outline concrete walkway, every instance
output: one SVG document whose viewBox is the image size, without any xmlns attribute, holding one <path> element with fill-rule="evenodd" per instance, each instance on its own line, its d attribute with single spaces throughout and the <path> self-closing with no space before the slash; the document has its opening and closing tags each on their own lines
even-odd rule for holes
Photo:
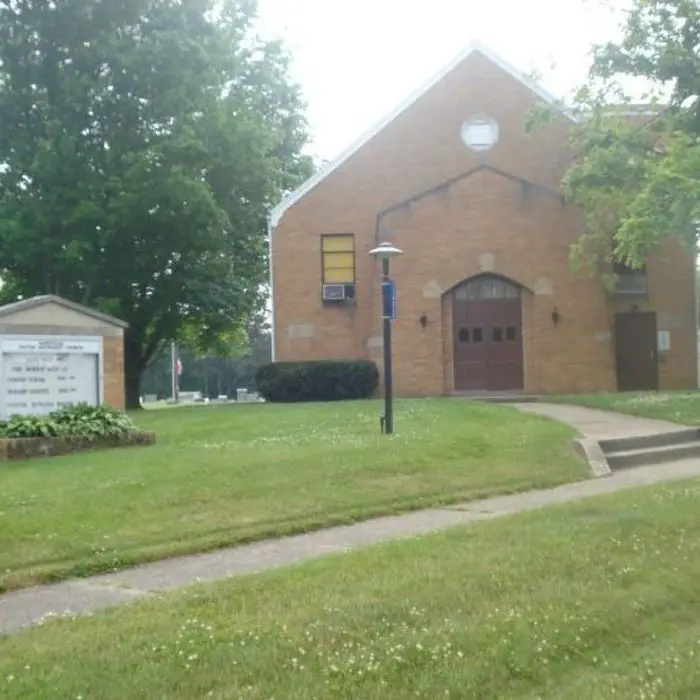
<svg viewBox="0 0 700 700">
<path fill-rule="evenodd" d="M 514 404 L 519 410 L 552 418 L 572 426 L 583 436 L 598 439 L 617 437 L 634 437 L 681 430 L 684 426 L 666 421 L 613 413 L 601 410 L 571 405 L 559 404 L 536 403 Z"/>
<path fill-rule="evenodd" d="M 700 458 L 617 472 L 607 478 L 566 485 L 554 489 L 529 492 L 437 509 L 426 510 L 359 523 L 271 541 L 266 541 L 205 554 L 177 558 L 140 566 L 123 572 L 27 589 L 0 596 L 0 634 L 10 634 L 54 616 L 84 614 L 150 597 L 162 592 L 202 582 L 214 581 L 289 565 L 333 553 L 339 553 L 381 542 L 421 535 L 455 526 L 468 524 L 644 485 L 700 476 Z M 641 434 L 664 431 L 666 426 L 678 429 L 675 425 L 566 406 L 527 403 L 520 408 L 569 422 L 583 433 L 593 437 Z"/>
</svg>

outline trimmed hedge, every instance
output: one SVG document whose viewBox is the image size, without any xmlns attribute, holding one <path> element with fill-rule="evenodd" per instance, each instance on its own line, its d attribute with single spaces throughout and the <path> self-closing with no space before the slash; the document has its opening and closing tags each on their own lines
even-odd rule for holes
<svg viewBox="0 0 700 700">
<path fill-rule="evenodd" d="M 260 367 L 256 375 L 256 383 L 258 391 L 267 401 L 284 403 L 303 402 L 321 402 L 371 398 L 378 386 L 379 374 L 376 366 L 373 362 L 365 360 L 328 360 L 326 361 L 284 362 L 271 363 Z"/>
</svg>

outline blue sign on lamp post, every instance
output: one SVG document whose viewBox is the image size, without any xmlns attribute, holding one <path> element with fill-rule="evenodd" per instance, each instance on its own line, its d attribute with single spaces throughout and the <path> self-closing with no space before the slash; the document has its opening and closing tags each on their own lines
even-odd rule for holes
<svg viewBox="0 0 700 700">
<path fill-rule="evenodd" d="M 387 280 L 382 282 L 383 302 L 383 318 L 394 321 L 397 317 L 396 292 L 396 287 L 393 280 Z"/>
</svg>

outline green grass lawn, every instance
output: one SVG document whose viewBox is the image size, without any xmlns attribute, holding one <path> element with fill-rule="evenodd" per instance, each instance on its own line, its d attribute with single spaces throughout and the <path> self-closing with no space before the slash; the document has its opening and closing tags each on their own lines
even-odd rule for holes
<svg viewBox="0 0 700 700">
<path fill-rule="evenodd" d="M 139 426 L 156 431 L 158 445 L 1 465 L 0 469 L 0 589 L 111 570 L 141 562 L 416 508 L 563 483 L 588 477 L 588 467 L 572 453 L 570 428 L 507 408 L 463 401 L 438 399 L 397 402 L 395 436 L 379 435 L 380 402 L 366 402 L 320 405 L 259 405 L 186 408 L 139 413 Z"/>
<path fill-rule="evenodd" d="M 692 392 L 615 393 L 587 395 L 561 396 L 547 397 L 548 402 L 566 403 L 646 417 L 661 419 L 685 425 L 694 426 L 700 425 L 700 391 Z"/>
<path fill-rule="evenodd" d="M 0 695 L 4 698 L 100 699 L 165 698 L 171 700 L 199 698 L 294 699 L 513 698 L 565 700 L 624 698 L 700 698 L 700 520 L 697 516 L 700 479 L 597 498 L 344 555 L 333 556 L 300 566 L 196 588 L 86 618 L 56 621 L 13 637 L 0 638 Z"/>
</svg>

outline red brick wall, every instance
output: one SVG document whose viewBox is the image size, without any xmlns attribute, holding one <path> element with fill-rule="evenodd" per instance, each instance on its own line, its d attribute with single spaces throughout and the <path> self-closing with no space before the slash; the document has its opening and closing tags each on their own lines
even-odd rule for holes
<svg viewBox="0 0 700 700">
<path fill-rule="evenodd" d="M 104 398 L 104 402 L 108 405 L 123 410 L 125 406 L 124 359 L 124 339 L 120 336 L 104 336 L 103 341 Z"/>
<path fill-rule="evenodd" d="M 527 289 L 523 301 L 525 389 L 536 393 L 611 390 L 616 386 L 612 324 L 615 305 L 598 280 L 570 271 L 569 247 L 583 229 L 580 213 L 563 204 L 556 193 L 571 156 L 567 145 L 570 124 L 563 116 L 536 134 L 525 134 L 525 118 L 537 99 L 528 89 L 480 54 L 475 53 L 285 213 L 273 236 L 275 330 L 276 358 L 282 360 L 340 357 L 369 357 L 381 362 L 378 266 L 367 254 L 378 241 L 390 240 L 406 252 L 391 265 L 398 290 L 399 318 L 395 325 L 395 382 L 398 395 L 446 394 L 453 390 L 450 288 L 479 272 L 493 271 L 517 281 Z M 657 311 L 660 319 L 674 325 L 671 353 L 661 363 L 662 388 L 696 387 L 693 256 L 674 248 L 669 255 L 657 256 L 649 265 L 650 291 L 647 305 Z M 357 303 L 340 308 L 324 307 L 321 301 L 321 234 L 353 232 L 357 242 Z M 501 141 L 491 150 L 481 155 L 468 150 L 460 140 L 460 127 L 468 117 L 484 112 L 498 121 Z M 562 319 L 556 327 L 551 320 L 554 307 Z M 424 330 L 418 320 L 426 314 L 429 324 Z"/>
<path fill-rule="evenodd" d="M 697 387 L 697 332 L 695 322 L 695 255 L 676 239 L 668 239 L 662 250 L 651 256 L 647 263 L 648 279 L 648 298 L 643 300 L 627 300 L 615 299 L 610 303 L 611 314 L 618 312 L 629 312 L 636 305 L 640 311 L 655 311 L 657 316 L 657 328 L 670 332 L 671 346 L 669 353 L 659 353 L 659 383 L 663 390 L 681 390 Z"/>
</svg>

